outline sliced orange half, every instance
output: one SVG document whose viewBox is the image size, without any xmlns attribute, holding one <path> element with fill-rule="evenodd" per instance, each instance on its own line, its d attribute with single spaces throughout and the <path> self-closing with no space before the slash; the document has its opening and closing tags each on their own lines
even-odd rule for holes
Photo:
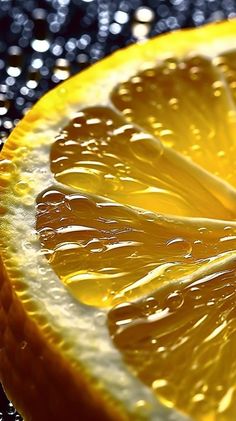
<svg viewBox="0 0 236 421">
<path fill-rule="evenodd" d="M 26 421 L 79 420 L 232 421 L 236 415 L 236 368 L 234 355 L 236 340 L 235 284 L 236 270 L 236 93 L 236 22 L 233 20 L 196 29 L 176 32 L 134 45 L 118 52 L 64 83 L 43 97 L 14 130 L 1 152 L 0 171 L 0 249 L 1 253 L 0 280 L 0 377 L 8 394 Z"/>
</svg>

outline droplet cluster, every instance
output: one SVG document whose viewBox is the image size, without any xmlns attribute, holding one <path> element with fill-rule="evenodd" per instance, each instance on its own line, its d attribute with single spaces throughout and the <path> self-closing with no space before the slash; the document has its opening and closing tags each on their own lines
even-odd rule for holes
<svg viewBox="0 0 236 421">
<path fill-rule="evenodd" d="M 204 1 L 182 0 L 158 1 L 148 0 L 55 0 L 51 2 L 44 0 L 40 1 L 36 0 L 23 1 L 19 0 L 5 0 L 0 2 L 0 29 L 1 34 L 0 45 L 0 149 L 5 139 L 20 119 L 42 94 L 71 75 L 113 51 L 132 42 L 167 31 L 187 26 L 197 26 L 206 22 L 235 16 L 236 6 L 234 1 L 226 1 L 208 0 Z M 1 390 L 0 397 L 0 421 L 22 420 L 9 402 L 9 405 Z M 178 103 L 172 100 L 171 107 L 178 107 Z M 170 243 L 168 247 L 178 247 L 178 243 Z M 201 394 L 197 394 L 195 400 L 201 400 Z M 169 132 L 161 133 L 168 138 Z M 198 134 L 193 126 L 196 137 Z"/>
<path fill-rule="evenodd" d="M 79 301 L 97 307 L 109 307 L 108 326 L 115 345 L 140 379 L 153 390 L 165 405 L 177 408 L 199 421 L 203 421 L 212 414 L 212 420 L 231 421 L 234 411 L 235 376 L 234 361 L 229 356 L 234 346 L 235 321 L 234 317 L 235 241 L 235 193 L 234 136 L 236 129 L 233 117 L 235 94 L 232 85 L 234 71 L 234 51 L 213 59 L 194 54 L 178 61 L 171 56 L 116 86 L 110 96 L 110 106 L 97 106 L 81 109 L 56 137 L 51 149 L 51 171 L 65 189 L 52 186 L 37 198 L 37 227 L 43 251 L 57 275 Z M 227 363 L 232 376 L 224 375 L 225 359 L 228 354 Z"/>
<path fill-rule="evenodd" d="M 100 59 L 115 50 L 130 43 L 164 32 L 188 26 L 198 26 L 205 22 L 234 17 L 236 8 L 234 1 L 225 1 L 221 2 L 209 0 L 205 1 L 179 0 L 164 1 L 158 2 L 150 0 L 146 1 L 138 0 L 64 0 L 44 1 L 32 0 L 23 2 L 19 0 L 5 0 L 0 3 L 0 22 L 2 35 L 0 45 L 0 138 L 2 142 L 25 112 L 49 89 L 90 64 Z"/>
</svg>

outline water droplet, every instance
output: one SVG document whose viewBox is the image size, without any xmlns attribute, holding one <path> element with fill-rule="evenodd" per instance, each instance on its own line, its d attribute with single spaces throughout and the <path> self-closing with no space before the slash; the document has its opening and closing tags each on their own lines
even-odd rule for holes
<svg viewBox="0 0 236 421">
<path fill-rule="evenodd" d="M 166 244 L 168 250 L 176 256 L 182 256 L 187 257 L 191 254 L 192 250 L 192 246 L 190 242 L 182 238 L 176 238 L 169 240 Z"/>
<path fill-rule="evenodd" d="M 42 199 L 47 201 L 48 202 L 52 205 L 58 205 L 64 202 L 65 198 L 65 195 L 59 191 L 53 189 L 49 189 L 51 190 L 45 192 L 42 196 Z"/>
<path fill-rule="evenodd" d="M 123 303 L 119 304 L 110 311 L 109 316 L 109 320 L 114 323 L 118 326 L 122 326 L 122 325 L 130 323 L 133 320 L 137 318 L 141 315 L 140 308 L 135 304 L 128 302 Z"/>
<path fill-rule="evenodd" d="M 144 304 L 144 312 L 146 316 L 148 316 L 153 313 L 158 309 L 159 304 L 155 297 L 149 296 L 151 297 L 147 297 L 143 304 Z"/>
<path fill-rule="evenodd" d="M 107 321 L 107 317 L 106 313 L 100 312 L 96 314 L 95 317 L 94 322 L 97 323 L 95 324 L 99 326 L 103 326 L 105 325 Z"/>
<path fill-rule="evenodd" d="M 156 390 L 164 387 L 168 385 L 168 383 L 166 379 L 158 379 L 154 381 L 153 380 L 152 387 L 155 391 L 156 391 Z"/>
<path fill-rule="evenodd" d="M 184 302 L 184 298 L 182 293 L 178 291 L 176 291 L 168 295 L 165 302 L 165 306 L 169 308 L 170 311 L 174 311 L 178 309 L 182 306 Z"/>
<path fill-rule="evenodd" d="M 205 400 L 205 395 L 202 393 L 198 393 L 194 395 L 192 399 L 192 400 L 195 404 L 195 402 L 200 402 Z"/>
<path fill-rule="evenodd" d="M 14 190 L 16 194 L 21 195 L 28 193 L 30 189 L 30 187 L 28 183 L 21 181 L 15 184 L 17 185 L 14 186 Z"/>
<path fill-rule="evenodd" d="M 208 232 L 208 229 L 206 227 L 202 227 L 197 230 L 201 233 L 199 234 L 204 234 Z"/>
<path fill-rule="evenodd" d="M 170 107 L 174 110 L 178 110 L 179 106 L 179 104 L 178 106 L 179 102 L 177 98 L 171 98 L 169 101 L 169 103 Z"/>
<path fill-rule="evenodd" d="M 147 401 L 143 400 L 140 400 L 135 403 L 135 408 L 140 412 L 138 412 L 140 417 L 140 415 L 145 415 L 150 409 L 150 405 Z"/>
<path fill-rule="evenodd" d="M 201 69 L 197 66 L 192 66 L 189 70 L 189 75 L 191 80 L 196 81 L 200 78 L 201 73 Z"/>
<path fill-rule="evenodd" d="M 222 242 L 234 241 L 235 243 L 236 239 L 236 236 L 234 235 L 230 235 L 232 236 L 227 236 L 221 237 L 219 241 Z"/>
<path fill-rule="evenodd" d="M 41 237 L 44 242 L 45 242 L 54 238 L 56 234 L 55 230 L 49 227 L 45 227 L 40 230 L 39 231 Z"/>
<path fill-rule="evenodd" d="M 196 144 L 195 144 L 191 146 L 191 150 L 195 152 L 195 151 L 199 151 L 201 149 L 200 145 Z"/>
<path fill-rule="evenodd" d="M 0 169 L 1 177 L 5 179 L 7 179 L 11 177 L 14 173 L 16 170 L 16 166 L 9 160 L 0 160 Z"/>
<path fill-rule="evenodd" d="M 175 143 L 175 139 L 173 131 L 168 129 L 162 129 L 161 131 L 160 129 L 158 135 L 160 136 L 161 140 L 165 146 L 169 147 L 173 147 L 174 143 Z"/>
<path fill-rule="evenodd" d="M 148 163 L 153 162 L 155 159 L 155 163 L 157 162 L 156 160 L 162 156 L 163 152 L 163 145 L 157 140 L 153 138 L 148 134 L 144 133 L 140 132 L 142 133 L 135 133 L 131 135 L 130 142 L 130 146 L 131 150 L 137 158 Z"/>
<path fill-rule="evenodd" d="M 223 83 L 220 81 L 216 81 L 212 84 L 213 92 L 214 96 L 217 97 L 221 96 L 223 89 Z"/>
</svg>

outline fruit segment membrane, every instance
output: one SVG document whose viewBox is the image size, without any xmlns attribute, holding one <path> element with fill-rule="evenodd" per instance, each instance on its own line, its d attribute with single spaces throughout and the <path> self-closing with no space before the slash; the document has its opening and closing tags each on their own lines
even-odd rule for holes
<svg viewBox="0 0 236 421">
<path fill-rule="evenodd" d="M 235 81 L 235 52 L 230 52 L 212 60 L 200 55 L 191 56 L 181 61 L 171 58 L 161 62 L 153 68 L 147 68 L 115 88 L 110 97 L 110 106 L 99 106 L 82 109 L 57 136 L 51 150 L 51 168 L 56 183 L 37 197 L 37 226 L 42 248 L 53 269 L 75 297 L 82 303 L 108 309 L 107 323 L 113 343 L 121 352 L 125 361 L 143 382 L 151 387 L 164 404 L 178 409 L 200 421 L 232 421 L 236 413 L 236 369 L 234 354 L 236 343 L 235 281 L 236 271 L 236 173 L 235 158 L 236 146 Z"/>
</svg>

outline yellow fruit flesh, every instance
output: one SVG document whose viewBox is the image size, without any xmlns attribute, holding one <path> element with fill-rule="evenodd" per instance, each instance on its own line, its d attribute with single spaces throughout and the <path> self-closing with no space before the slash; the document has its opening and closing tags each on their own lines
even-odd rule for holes
<svg viewBox="0 0 236 421">
<path fill-rule="evenodd" d="M 133 210 L 113 202 L 103 200 L 80 192 L 78 193 L 52 187 L 46 191 L 38 198 L 37 211 L 37 229 L 40 235 L 43 249 L 56 273 L 70 288 L 75 296 L 84 303 L 100 307 L 109 307 L 147 294 L 163 285 L 168 285 L 170 281 L 174 281 L 192 273 L 202 266 L 207 265 L 215 259 L 220 259 L 220 254 L 233 252 L 236 247 L 236 227 L 215 224 L 208 226 L 207 221 L 189 227 L 182 222 L 176 222 L 166 218 L 142 211 Z"/>
<path fill-rule="evenodd" d="M 173 59 L 169 59 L 162 63 L 157 68 L 147 70 L 117 88 L 113 93 L 112 100 L 115 106 L 131 121 L 136 122 L 147 131 L 160 139 L 162 143 L 179 151 L 212 173 L 217 175 L 236 186 L 236 178 L 234 162 L 234 155 L 236 150 L 235 139 L 236 122 L 235 105 L 229 94 L 230 87 L 226 90 L 226 83 L 221 71 L 220 64 L 225 63 L 229 55 L 229 60 L 223 69 L 228 75 L 232 65 L 236 58 L 236 53 L 226 53 L 212 61 L 201 56 L 191 56 L 183 62 Z"/>
<path fill-rule="evenodd" d="M 147 69 L 113 91 L 110 106 L 87 108 L 79 112 L 57 137 L 51 149 L 51 171 L 62 186 L 54 185 L 37 198 L 37 227 L 43 249 L 52 267 L 74 296 L 84 303 L 99 307 L 113 307 L 108 313 L 108 324 L 114 344 L 122 351 L 125 360 L 143 382 L 150 386 L 166 405 L 176 407 L 200 421 L 232 421 L 235 411 L 236 368 L 234 363 L 235 333 L 235 269 L 233 264 L 200 277 L 197 271 L 234 254 L 236 239 L 236 225 L 225 221 L 235 220 L 235 194 L 226 197 L 227 186 L 211 176 L 215 175 L 234 186 L 236 182 L 234 163 L 236 123 L 233 96 L 224 87 L 224 74 L 220 69 L 220 59 L 214 63 L 200 56 L 177 63 L 170 58 L 153 69 Z M 208 172 L 191 166 L 190 159 Z M 190 220 L 170 216 L 203 218 Z M 222 70 L 229 79 L 226 67 Z M 105 196 L 106 200 L 94 195 Z"/>
<path fill-rule="evenodd" d="M 126 362 L 132 367 L 140 378 L 155 391 L 164 404 L 177 407 L 197 420 L 211 421 L 220 420 L 233 420 L 236 412 L 236 404 L 235 400 L 236 372 L 234 353 L 236 342 L 235 278 L 236 274 L 234 266 L 226 270 L 220 271 L 190 284 L 186 287 L 169 284 L 164 291 L 158 291 L 136 304 L 127 303 L 119 306 L 112 310 L 109 316 L 110 331 L 115 344 L 123 354 Z"/>
<path fill-rule="evenodd" d="M 127 123 L 124 117 L 112 109 L 107 107 L 86 108 L 65 128 L 52 147 L 51 156 L 51 169 L 55 176 L 56 180 L 73 188 L 107 197 L 122 203 L 161 213 L 183 216 L 193 216 L 223 219 L 235 219 L 235 202 L 228 209 L 220 199 L 221 192 L 214 192 L 209 180 L 205 175 L 201 181 L 197 178 L 187 160 L 178 155 L 173 155 L 168 149 L 164 148 L 161 142 L 132 124 Z M 149 104 L 146 112 L 149 112 Z"/>
</svg>

